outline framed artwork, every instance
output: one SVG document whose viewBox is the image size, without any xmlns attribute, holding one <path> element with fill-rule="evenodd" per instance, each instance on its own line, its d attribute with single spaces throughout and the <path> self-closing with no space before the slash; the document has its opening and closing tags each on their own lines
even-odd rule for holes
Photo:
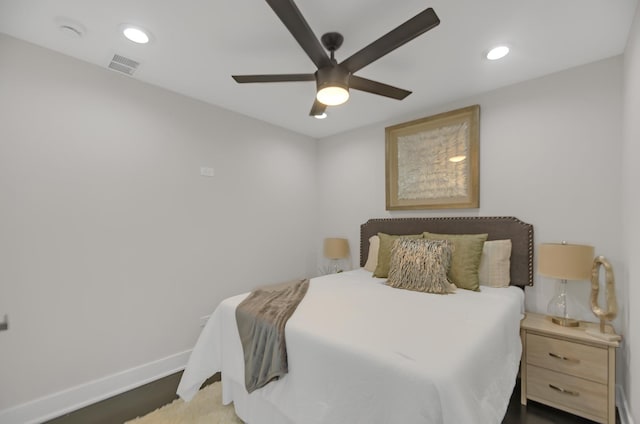
<svg viewBox="0 0 640 424">
<path fill-rule="evenodd" d="M 392 126 L 386 128 L 386 210 L 419 209 L 472 208 L 479 208 L 479 121 L 480 105 L 473 105 L 468 107 Z"/>
</svg>

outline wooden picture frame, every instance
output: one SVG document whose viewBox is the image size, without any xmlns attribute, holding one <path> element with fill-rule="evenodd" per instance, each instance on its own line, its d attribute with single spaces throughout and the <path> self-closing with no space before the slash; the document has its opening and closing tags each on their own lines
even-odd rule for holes
<svg viewBox="0 0 640 424">
<path fill-rule="evenodd" d="M 386 210 L 421 209 L 472 208 L 479 208 L 479 121 L 480 105 L 475 105 L 385 128 L 386 142 Z"/>
</svg>

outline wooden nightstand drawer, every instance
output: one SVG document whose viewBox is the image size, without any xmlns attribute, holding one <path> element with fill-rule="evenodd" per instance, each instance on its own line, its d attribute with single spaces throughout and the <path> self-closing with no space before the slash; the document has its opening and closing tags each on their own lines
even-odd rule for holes
<svg viewBox="0 0 640 424">
<path fill-rule="evenodd" d="M 608 349 L 542 336 L 536 334 L 528 333 L 526 343 L 526 353 L 527 363 L 552 370 L 604 384 L 608 382 Z"/>
<path fill-rule="evenodd" d="M 599 421 L 606 420 L 608 411 L 607 402 L 607 385 L 601 384 L 527 364 L 527 393 L 529 398 L 556 407 Z"/>
</svg>

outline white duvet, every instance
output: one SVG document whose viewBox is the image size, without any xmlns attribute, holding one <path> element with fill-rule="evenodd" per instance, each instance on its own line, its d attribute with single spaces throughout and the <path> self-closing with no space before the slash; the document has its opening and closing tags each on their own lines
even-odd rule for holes
<svg viewBox="0 0 640 424">
<path fill-rule="evenodd" d="M 460 290 L 451 295 L 435 295 L 390 288 L 363 269 L 312 279 L 308 292 L 287 324 L 285 333 L 290 371 L 285 377 L 249 394 L 244 389 L 244 372 L 243 355 L 235 320 L 235 308 L 248 294 L 227 298 L 215 310 L 197 341 L 178 388 L 179 397 L 190 401 L 204 380 L 218 371 L 222 371 L 223 403 L 233 402 L 238 416 L 249 424 L 410 424 L 414 423 L 481 424 L 500 423 L 504 416 L 515 381 L 521 354 L 519 328 L 524 299 L 523 291 L 515 287 L 496 289 L 482 286 L 480 292 Z"/>
</svg>

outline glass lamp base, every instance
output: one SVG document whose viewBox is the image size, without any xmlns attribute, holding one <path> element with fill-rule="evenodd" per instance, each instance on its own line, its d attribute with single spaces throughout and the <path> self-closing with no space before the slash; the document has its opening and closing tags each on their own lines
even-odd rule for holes
<svg viewBox="0 0 640 424">
<path fill-rule="evenodd" d="M 567 327 L 575 327 L 579 326 L 579 322 L 577 319 L 571 318 L 572 312 L 576 309 L 572 298 L 567 294 L 566 287 L 566 280 L 560 280 L 559 292 L 550 301 L 548 305 L 547 312 L 554 324 Z"/>
<path fill-rule="evenodd" d="M 579 321 L 575 319 L 559 317 L 551 317 L 552 322 L 555 324 L 567 327 L 578 327 L 579 325 Z"/>
</svg>

